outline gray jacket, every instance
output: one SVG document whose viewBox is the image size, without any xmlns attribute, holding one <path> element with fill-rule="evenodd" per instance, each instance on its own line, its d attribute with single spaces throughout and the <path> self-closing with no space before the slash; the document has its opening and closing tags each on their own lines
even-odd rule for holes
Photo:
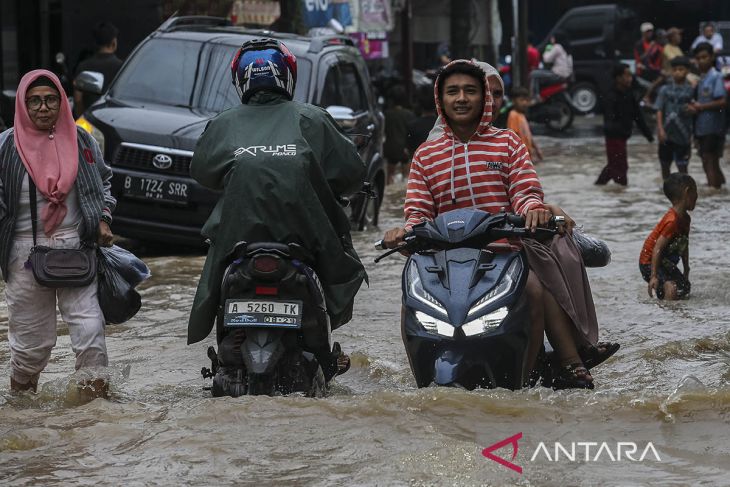
<svg viewBox="0 0 730 487">
<path fill-rule="evenodd" d="M 110 216 L 116 205 L 116 201 L 111 194 L 111 169 L 105 162 L 98 144 L 85 130 L 78 128 L 79 163 L 75 186 L 83 219 L 79 230 L 82 241 L 96 242 L 99 223 L 103 214 Z M 10 251 L 13 241 L 22 182 L 27 172 L 15 146 L 12 128 L 0 133 L 0 267 L 4 281 L 8 280 L 8 268 Z M 92 156 L 92 163 L 88 162 L 84 153 L 88 149 Z"/>
</svg>

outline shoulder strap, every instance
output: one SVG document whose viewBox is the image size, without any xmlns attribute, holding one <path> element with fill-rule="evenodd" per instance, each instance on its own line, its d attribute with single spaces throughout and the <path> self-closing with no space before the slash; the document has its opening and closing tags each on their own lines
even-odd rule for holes
<svg viewBox="0 0 730 487">
<path fill-rule="evenodd" d="M 28 177 L 29 191 L 30 205 L 32 228 L 33 234 L 33 238 L 34 248 L 37 244 L 36 240 L 37 220 L 37 204 L 36 187 L 30 174 L 28 172 L 27 177 Z"/>
</svg>

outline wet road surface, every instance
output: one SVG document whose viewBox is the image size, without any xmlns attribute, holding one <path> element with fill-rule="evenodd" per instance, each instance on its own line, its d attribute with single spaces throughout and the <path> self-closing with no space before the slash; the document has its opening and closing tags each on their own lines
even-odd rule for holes
<svg viewBox="0 0 730 487">
<path fill-rule="evenodd" d="M 370 273 L 370 285 L 357 297 L 354 320 L 334 335 L 353 356 L 353 369 L 336 381 L 329 398 L 276 397 L 211 398 L 198 371 L 206 364 L 205 350 L 212 340 L 186 347 L 186 318 L 204 257 L 195 253 L 161 256 L 159 252 L 145 256 L 154 276 L 142 285 L 143 309 L 130 323 L 107 327 L 113 399 L 82 403 L 74 393 L 73 358 L 65 325 L 60 324 L 58 344 L 42 378 L 40 394 L 13 396 L 8 393 L 9 360 L 6 304 L 0 299 L 0 485 L 244 485 L 601 485 L 730 485 L 730 274 L 727 270 L 730 194 L 703 189 L 705 179 L 695 154 L 689 168 L 701 186 L 690 238 L 691 300 L 665 304 L 649 298 L 636 262 L 644 239 L 669 206 L 662 193 L 654 147 L 635 137 L 630 144 L 629 188 L 595 188 L 592 184 L 605 160 L 602 138 L 540 138 L 547 162 L 537 166 L 549 201 L 561 205 L 590 234 L 606 239 L 614 254 L 609 267 L 589 270 L 603 338 L 623 344 L 616 356 L 594 371 L 596 391 L 500 390 L 470 392 L 448 389 L 415 389 L 399 333 L 400 278 L 404 257 L 394 257 L 374 266 L 372 243 L 387 229 L 402 222 L 403 183 L 388 188 L 380 228 L 355 235 L 356 245 Z M 523 469 L 522 475 L 482 456 L 482 449 L 522 432 L 515 463 Z M 605 450 L 593 461 L 603 441 L 616 457 L 617 442 L 637 443 L 637 459 L 650 441 L 661 460 L 649 453 L 643 461 L 613 460 Z M 564 456 L 554 462 L 555 441 L 570 450 L 571 443 L 593 442 L 586 460 L 581 444 L 574 462 Z M 509 446 L 494 453 L 511 460 Z M 538 450 L 541 441 L 547 446 L 548 456 Z"/>
</svg>

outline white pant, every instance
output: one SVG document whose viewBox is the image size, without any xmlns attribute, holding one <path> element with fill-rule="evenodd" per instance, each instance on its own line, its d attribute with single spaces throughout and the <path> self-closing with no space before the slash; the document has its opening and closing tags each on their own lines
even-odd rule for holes
<svg viewBox="0 0 730 487">
<path fill-rule="evenodd" d="M 8 308 L 9 328 L 8 337 L 11 354 L 11 374 L 13 379 L 22 384 L 30 382 L 37 383 L 40 373 L 46 366 L 56 342 L 56 300 L 62 318 L 68 325 L 72 348 L 76 355 L 76 369 L 95 366 L 106 366 L 108 362 L 104 331 L 105 322 L 97 298 L 97 283 L 96 278 L 89 286 L 77 288 L 49 288 L 41 286 L 36 282 L 31 269 L 24 266 L 33 243 L 32 237 L 21 236 L 15 239 L 10 255 L 9 270 L 9 280 L 4 288 Z M 36 243 L 54 248 L 79 248 L 79 237 L 76 231 L 56 232 L 51 238 L 38 237 Z"/>
</svg>

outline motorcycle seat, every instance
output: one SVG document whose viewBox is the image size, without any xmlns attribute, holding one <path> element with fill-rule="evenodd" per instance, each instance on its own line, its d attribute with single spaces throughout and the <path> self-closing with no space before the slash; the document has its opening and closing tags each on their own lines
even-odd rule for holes
<svg viewBox="0 0 730 487">
<path fill-rule="evenodd" d="M 314 263 L 314 258 L 308 251 L 298 244 L 294 243 L 284 244 L 276 242 L 257 242 L 246 245 L 245 256 L 251 256 L 260 253 L 269 252 L 283 256 L 281 257 L 297 259 L 310 264 Z"/>
</svg>

